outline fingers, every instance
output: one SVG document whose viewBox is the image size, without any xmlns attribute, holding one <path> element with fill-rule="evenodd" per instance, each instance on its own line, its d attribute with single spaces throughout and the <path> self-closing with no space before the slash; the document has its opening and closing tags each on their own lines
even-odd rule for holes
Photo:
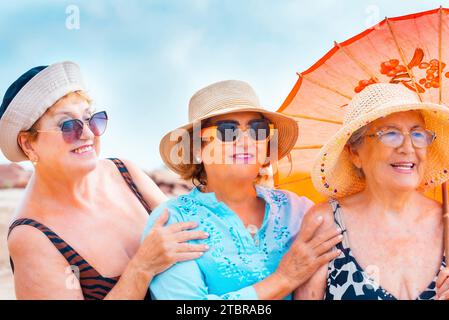
<svg viewBox="0 0 449 320">
<path fill-rule="evenodd" d="M 313 249 L 314 248 L 320 246 L 322 243 L 327 241 L 341 234 L 342 230 L 333 226 L 323 232 L 312 238 L 309 243 Z"/>
<path fill-rule="evenodd" d="M 445 278 L 447 279 L 442 283 L 440 287 L 437 287 L 437 299 L 442 298 L 442 299 L 446 299 L 449 298 L 449 278 Z"/>
<path fill-rule="evenodd" d="M 180 232 L 189 229 L 197 228 L 198 224 L 197 222 L 190 221 L 192 222 L 181 222 L 172 224 L 167 227 L 167 231 L 174 233 Z"/>
<path fill-rule="evenodd" d="M 302 241 L 307 242 L 312 238 L 316 231 L 322 223 L 323 221 L 323 217 L 321 216 L 317 216 L 310 220 L 305 219 L 303 222 L 303 229 L 301 229 L 300 233 L 298 238 Z"/>
<path fill-rule="evenodd" d="M 200 257 L 205 253 L 202 252 L 191 252 L 187 253 L 180 253 L 176 255 L 176 256 L 175 262 L 180 262 L 185 261 L 192 260 L 196 259 Z"/>
<path fill-rule="evenodd" d="M 318 257 L 319 256 L 327 252 L 343 240 L 343 235 L 340 234 L 322 243 L 314 249 Z"/>
<path fill-rule="evenodd" d="M 165 209 L 161 215 L 157 218 L 154 224 L 154 227 L 163 227 L 167 222 L 169 217 L 169 213 L 167 209 Z"/>
<path fill-rule="evenodd" d="M 440 288 L 449 276 L 449 268 L 444 268 L 446 269 L 442 269 L 439 273 L 436 282 L 436 287 L 439 288 Z"/>
<path fill-rule="evenodd" d="M 175 234 L 175 240 L 178 242 L 186 242 L 190 240 L 198 240 L 205 239 L 209 237 L 209 234 L 205 232 L 200 230 L 195 230 L 197 231 L 181 231 Z"/>
<path fill-rule="evenodd" d="M 318 257 L 317 261 L 320 267 L 321 266 L 327 264 L 331 261 L 338 257 L 341 253 L 341 250 L 337 249 L 337 250 L 330 251 Z"/>
<path fill-rule="evenodd" d="M 209 246 L 205 244 L 194 244 L 186 243 L 182 243 L 177 245 L 177 252 L 182 253 L 186 253 L 203 252 L 207 251 L 209 248 Z"/>
</svg>

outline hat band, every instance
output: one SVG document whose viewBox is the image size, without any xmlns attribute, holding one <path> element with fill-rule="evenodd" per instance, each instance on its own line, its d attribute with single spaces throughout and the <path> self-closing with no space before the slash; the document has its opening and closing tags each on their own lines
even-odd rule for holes
<svg viewBox="0 0 449 320">
<path fill-rule="evenodd" d="M 241 99 L 226 99 L 228 100 L 217 101 L 213 101 L 208 105 L 203 105 L 200 111 L 202 113 L 192 113 L 189 117 L 189 122 L 194 122 L 196 119 L 204 117 L 212 113 L 225 109 L 232 109 L 233 106 L 237 111 L 243 107 L 246 108 L 251 108 L 258 109 L 259 107 L 255 105 L 253 101 Z"/>
</svg>

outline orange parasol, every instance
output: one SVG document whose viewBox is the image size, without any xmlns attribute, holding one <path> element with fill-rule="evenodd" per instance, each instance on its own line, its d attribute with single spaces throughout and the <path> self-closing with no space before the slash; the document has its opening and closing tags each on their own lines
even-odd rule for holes
<svg viewBox="0 0 449 320">
<path fill-rule="evenodd" d="M 313 187 L 309 173 L 315 156 L 324 143 L 337 132 L 342 123 L 346 105 L 353 96 L 371 84 L 378 82 L 400 83 L 416 93 L 421 100 L 449 105 L 449 68 L 446 64 L 449 60 L 449 9 L 441 8 L 434 10 L 392 18 L 386 18 L 376 25 L 341 43 L 336 43 L 332 49 L 309 69 L 298 74 L 299 78 L 289 95 L 278 111 L 297 119 L 299 127 L 299 138 L 291 154 L 291 159 L 282 158 L 277 165 L 274 181 L 277 188 L 288 189 L 317 201 L 325 200 Z M 445 230 L 445 254 L 449 259 L 449 231 L 447 191 L 446 182 L 443 185 L 427 193 L 428 196 L 443 202 Z"/>
</svg>

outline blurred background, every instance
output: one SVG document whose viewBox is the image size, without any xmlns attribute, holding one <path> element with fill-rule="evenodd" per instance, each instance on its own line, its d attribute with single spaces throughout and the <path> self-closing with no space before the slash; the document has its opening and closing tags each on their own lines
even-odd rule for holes
<svg viewBox="0 0 449 320">
<path fill-rule="evenodd" d="M 158 153 L 159 141 L 166 132 L 187 122 L 188 101 L 195 91 L 213 82 L 228 79 L 237 79 L 249 82 L 258 93 L 262 104 L 272 111 L 278 109 L 297 80 L 296 72 L 305 70 L 333 46 L 333 41 L 342 41 L 377 23 L 386 16 L 398 16 L 449 5 L 449 1 L 417 0 L 318 0 L 314 1 L 296 0 L 245 0 L 237 1 L 215 0 L 71 0 L 0 0 L 0 93 L 2 98 L 9 85 L 23 73 L 33 67 L 71 59 L 80 65 L 91 95 L 98 110 L 106 110 L 110 117 L 107 131 L 102 138 L 102 157 L 120 157 L 132 160 L 149 173 L 167 194 L 184 193 L 189 187 L 164 168 Z M 0 299 L 15 299 L 6 245 L 6 230 L 32 170 L 30 164 L 12 165 L 0 153 L 0 218 Z"/>
</svg>

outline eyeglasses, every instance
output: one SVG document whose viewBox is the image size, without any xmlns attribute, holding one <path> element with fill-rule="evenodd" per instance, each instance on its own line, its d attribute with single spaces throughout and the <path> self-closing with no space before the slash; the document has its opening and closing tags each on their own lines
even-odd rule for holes
<svg viewBox="0 0 449 320">
<path fill-rule="evenodd" d="M 206 127 L 201 130 L 201 138 L 217 138 L 223 142 L 234 142 L 239 138 L 243 131 L 239 128 L 240 124 L 238 121 L 228 120 L 224 120 L 222 121 L 218 121 L 214 124 Z M 247 127 L 249 130 L 249 135 L 253 140 L 257 141 L 261 141 L 265 140 L 274 135 L 274 125 L 266 119 L 255 119 L 248 122 Z"/>
<path fill-rule="evenodd" d="M 378 131 L 374 134 L 366 135 L 368 137 L 376 137 L 385 145 L 393 148 L 397 148 L 403 145 L 405 139 L 405 135 L 409 135 L 411 139 L 412 143 L 415 148 L 425 148 L 432 144 L 436 137 L 436 133 L 430 130 L 420 129 L 416 129 L 406 133 L 396 129 L 387 129 Z"/>
<path fill-rule="evenodd" d="M 63 122 L 60 126 L 60 130 L 62 133 L 63 138 L 66 143 L 72 143 L 80 139 L 82 135 L 84 127 L 85 122 L 79 119 L 72 119 Z M 107 125 L 108 117 L 106 111 L 102 111 L 92 115 L 86 122 L 89 128 L 95 136 L 101 136 L 105 132 Z M 42 130 L 34 130 L 37 132 L 58 132 L 60 131 Z"/>
</svg>

